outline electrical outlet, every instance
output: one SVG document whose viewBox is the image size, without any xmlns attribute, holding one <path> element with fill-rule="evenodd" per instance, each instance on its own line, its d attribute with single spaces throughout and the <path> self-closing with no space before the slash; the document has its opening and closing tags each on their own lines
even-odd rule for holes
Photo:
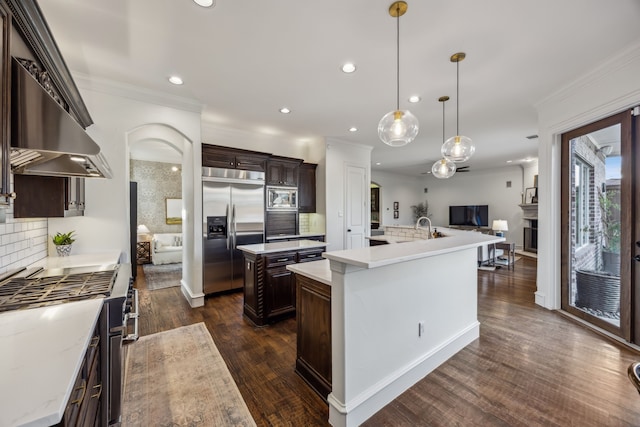
<svg viewBox="0 0 640 427">
<path fill-rule="evenodd" d="M 421 337 L 424 335 L 425 331 L 425 324 L 422 320 L 418 325 L 418 336 Z"/>
</svg>

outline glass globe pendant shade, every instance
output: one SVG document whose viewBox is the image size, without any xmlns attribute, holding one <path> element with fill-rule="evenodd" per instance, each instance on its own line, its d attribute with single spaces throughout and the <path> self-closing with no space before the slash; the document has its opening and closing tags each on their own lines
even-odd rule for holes
<svg viewBox="0 0 640 427">
<path fill-rule="evenodd" d="M 451 161 L 457 163 L 466 161 L 475 153 L 475 147 L 472 141 L 469 137 L 457 135 L 446 140 L 441 149 L 442 156 Z"/>
<path fill-rule="evenodd" d="M 378 134 L 380 139 L 386 144 L 393 147 L 398 147 L 406 145 L 414 140 L 418 133 L 419 127 L 417 118 L 407 110 L 403 111 L 397 110 L 387 113 L 380 121 L 378 127 Z"/>
<path fill-rule="evenodd" d="M 456 171 L 456 167 L 455 163 L 445 158 L 437 161 L 433 164 L 432 169 L 432 174 L 437 178 L 442 179 L 446 179 L 452 177 Z"/>
</svg>

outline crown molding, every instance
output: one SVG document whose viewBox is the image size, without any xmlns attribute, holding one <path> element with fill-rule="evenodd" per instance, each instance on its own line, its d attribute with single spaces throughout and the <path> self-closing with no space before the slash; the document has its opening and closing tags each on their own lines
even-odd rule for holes
<svg viewBox="0 0 640 427">
<path fill-rule="evenodd" d="M 163 92 L 150 90 L 133 85 L 102 78 L 91 77 L 85 74 L 72 72 L 74 78 L 79 88 L 138 101 L 182 110 L 197 113 L 202 113 L 204 106 L 202 103 L 194 99 L 172 95 Z"/>
</svg>

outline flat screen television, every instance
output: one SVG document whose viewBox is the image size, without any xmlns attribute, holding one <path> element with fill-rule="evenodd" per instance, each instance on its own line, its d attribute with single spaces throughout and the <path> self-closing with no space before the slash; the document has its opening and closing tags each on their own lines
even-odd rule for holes
<svg viewBox="0 0 640 427">
<path fill-rule="evenodd" d="M 449 206 L 449 225 L 465 226 L 488 227 L 488 205 L 467 205 L 463 206 Z"/>
</svg>

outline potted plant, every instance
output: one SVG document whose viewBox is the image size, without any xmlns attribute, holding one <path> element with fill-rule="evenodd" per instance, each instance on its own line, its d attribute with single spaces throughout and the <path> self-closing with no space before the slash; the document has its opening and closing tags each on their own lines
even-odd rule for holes
<svg viewBox="0 0 640 427">
<path fill-rule="evenodd" d="M 411 206 L 412 210 L 413 208 L 414 221 L 417 221 L 418 218 L 423 217 L 430 217 L 431 215 L 429 212 L 429 206 L 428 201 L 425 200 L 425 202 L 421 202 L 416 205 Z"/>
<path fill-rule="evenodd" d="M 74 231 L 71 231 L 67 233 L 62 233 L 58 232 L 56 235 L 52 236 L 52 240 L 56 248 L 58 256 L 68 256 L 71 250 L 72 244 L 75 240 L 73 236 Z"/>
</svg>

